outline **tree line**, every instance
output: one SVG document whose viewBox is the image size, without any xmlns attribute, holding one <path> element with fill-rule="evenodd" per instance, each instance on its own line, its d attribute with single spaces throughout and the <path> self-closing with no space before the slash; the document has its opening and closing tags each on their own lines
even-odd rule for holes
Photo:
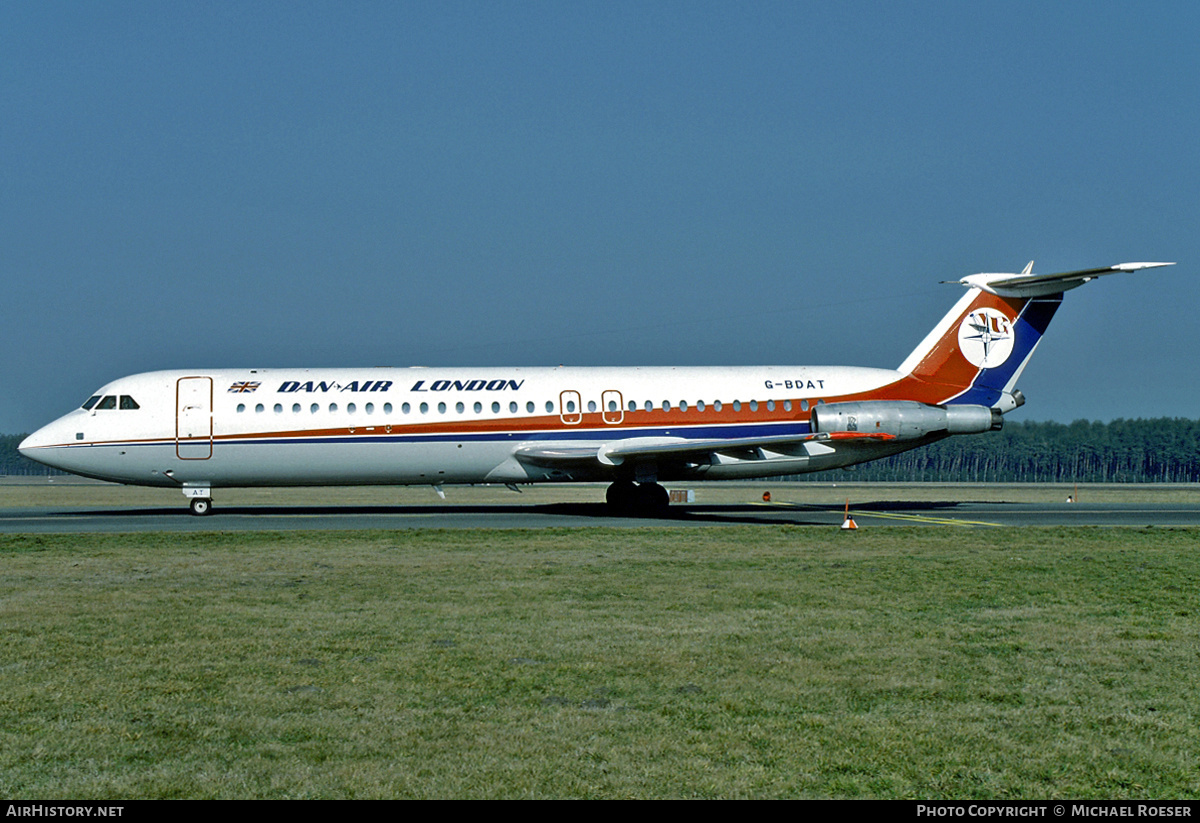
<svg viewBox="0 0 1200 823">
<path fill-rule="evenodd" d="M 1108 423 L 1080 420 L 1072 423 L 1008 421 L 1002 431 L 981 435 L 951 437 L 931 445 L 855 467 L 855 479 L 867 481 L 970 482 L 1119 482 L 1162 483 L 1200 482 L 1200 421 L 1180 418 L 1120 419 Z M 0 435 L 0 475 L 39 475 L 62 474 L 22 457 L 16 449 L 25 435 Z M 828 480 L 828 472 L 796 476 L 804 480 Z"/>
<path fill-rule="evenodd" d="M 928 446 L 855 467 L 853 479 L 866 481 L 967 482 L 1038 482 L 1169 483 L 1200 482 L 1200 420 L 1162 418 L 1154 419 L 1119 419 L 1108 423 L 1079 420 L 1072 423 L 1007 421 L 1002 431 L 973 436 L 950 437 Z M 804 475 L 796 479 L 820 480 L 823 473 Z"/>
</svg>

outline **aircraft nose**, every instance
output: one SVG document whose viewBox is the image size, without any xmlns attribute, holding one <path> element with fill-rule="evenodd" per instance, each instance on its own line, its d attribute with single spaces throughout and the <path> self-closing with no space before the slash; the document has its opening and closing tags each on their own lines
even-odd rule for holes
<svg viewBox="0 0 1200 823">
<path fill-rule="evenodd" d="M 24 438 L 18 446 L 18 452 L 24 456 L 32 459 L 32 451 L 45 445 L 47 441 L 44 434 L 45 428 L 38 430 Z"/>
<path fill-rule="evenodd" d="M 58 438 L 56 431 L 58 427 L 53 423 L 37 430 L 25 438 L 18 446 L 18 452 L 25 457 L 39 463 L 53 466 L 56 465 L 46 458 L 53 451 L 50 447 L 57 444 Z"/>
</svg>

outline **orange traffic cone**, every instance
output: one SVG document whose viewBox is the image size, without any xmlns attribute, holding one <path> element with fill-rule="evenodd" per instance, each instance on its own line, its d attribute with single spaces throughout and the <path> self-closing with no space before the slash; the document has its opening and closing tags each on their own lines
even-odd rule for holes
<svg viewBox="0 0 1200 823">
<path fill-rule="evenodd" d="M 842 530 L 857 530 L 858 527 L 849 511 L 848 502 L 848 497 L 846 501 L 845 516 L 844 521 L 841 527 Z"/>
</svg>

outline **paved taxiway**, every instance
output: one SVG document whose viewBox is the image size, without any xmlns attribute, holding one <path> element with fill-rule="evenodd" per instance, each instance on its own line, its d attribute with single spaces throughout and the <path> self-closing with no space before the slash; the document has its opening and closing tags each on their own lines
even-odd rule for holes
<svg viewBox="0 0 1200 823">
<path fill-rule="evenodd" d="M 95 533 L 221 531 L 500 528 L 510 529 L 671 526 L 700 527 L 753 524 L 839 527 L 843 521 L 842 505 L 772 504 L 675 505 L 662 517 L 619 517 L 610 515 L 602 503 L 553 503 L 549 504 L 460 504 L 385 506 L 220 506 L 208 517 L 193 517 L 184 507 L 24 508 L 0 509 L 0 533 Z M 856 504 L 850 509 L 859 527 L 902 525 L 970 529 L 1006 528 L 1028 526 L 1200 526 L 1200 506 L 1193 504 L 1052 504 L 952 502 L 877 502 Z"/>
</svg>

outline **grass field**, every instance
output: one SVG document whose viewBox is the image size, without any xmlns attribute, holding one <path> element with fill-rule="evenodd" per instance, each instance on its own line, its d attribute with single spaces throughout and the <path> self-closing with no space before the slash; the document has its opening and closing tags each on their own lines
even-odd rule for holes
<svg viewBox="0 0 1200 823">
<path fill-rule="evenodd" d="M 770 527 L 624 529 L 46 536 L 0 535 L 0 795 L 29 798 L 258 797 L 867 797 L 972 798 L 1200 797 L 1200 602 L 1200 531 L 1188 529 L 1034 529 L 966 535 L 956 530 L 878 528 L 846 534 L 833 529 Z"/>
</svg>

